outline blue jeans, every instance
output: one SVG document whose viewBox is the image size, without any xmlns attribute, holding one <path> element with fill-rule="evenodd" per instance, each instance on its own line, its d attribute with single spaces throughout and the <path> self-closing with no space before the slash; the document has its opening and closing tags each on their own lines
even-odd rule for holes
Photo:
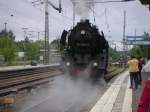
<svg viewBox="0 0 150 112">
<path fill-rule="evenodd" d="M 141 71 L 140 69 L 138 76 L 138 84 L 141 85 L 142 84 L 142 80 Z"/>
<path fill-rule="evenodd" d="M 138 87 L 138 76 L 139 72 L 130 72 L 130 81 L 132 89 L 133 87 L 133 81 L 135 85 L 135 89 L 139 88 Z"/>
</svg>

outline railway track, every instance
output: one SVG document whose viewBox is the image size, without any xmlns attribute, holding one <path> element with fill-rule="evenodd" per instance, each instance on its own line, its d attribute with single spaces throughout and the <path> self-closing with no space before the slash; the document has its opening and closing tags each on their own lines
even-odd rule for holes
<svg viewBox="0 0 150 112">
<path fill-rule="evenodd" d="M 60 65 L 55 65 L 53 66 L 45 66 L 33 67 L 25 68 L 17 69 L 3 70 L 0 71 L 0 80 L 6 79 L 23 76 L 30 75 L 38 73 L 42 73 L 46 71 L 52 71 L 56 69 L 58 69 L 56 68 Z"/>
<path fill-rule="evenodd" d="M 46 66 L 34 67 L 21 69 L 17 69 L 2 71 L 0 71 L 0 96 L 2 96 L 6 94 L 8 94 L 12 92 L 16 92 L 21 89 L 33 87 L 36 85 L 43 83 L 48 82 L 50 77 L 55 77 L 53 76 L 60 75 L 61 73 L 61 71 L 60 71 L 58 66 L 60 65 L 54 65 L 52 66 Z M 108 79 L 111 79 L 110 76 L 111 75 L 107 75 Z"/>
<path fill-rule="evenodd" d="M 14 70 L 4 71 L 0 71 L 0 96 L 2 96 L 8 94 L 12 92 L 16 92 L 21 89 L 28 88 L 26 87 L 30 87 L 43 83 L 48 82 L 50 77 L 53 77 L 57 75 L 61 74 L 61 72 L 58 68 L 58 66 L 44 66 L 40 67 L 37 67 L 24 69 Z"/>
</svg>

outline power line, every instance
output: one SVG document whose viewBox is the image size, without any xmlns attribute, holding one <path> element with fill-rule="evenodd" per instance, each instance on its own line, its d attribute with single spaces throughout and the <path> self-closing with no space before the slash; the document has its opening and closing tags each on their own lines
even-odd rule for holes
<svg viewBox="0 0 150 112">
<path fill-rule="evenodd" d="M 23 24 L 20 23 L 10 19 L 7 19 L 7 22 L 13 23 L 19 26 L 21 29 L 22 27 L 28 27 Z M 28 28 L 37 29 L 37 27 L 30 26 Z M 13 10 L 15 13 L 18 13 L 19 12 L 13 9 L 10 9 Z M 8 17 L 0 18 L 2 20 L 6 21 L 6 19 L 3 19 Z M 34 8 L 41 9 L 36 7 Z M 26 0 L 24 0 L 26 2 Z M 43 11 L 41 10 L 43 12 Z M 17 15 L 17 14 L 16 14 Z"/>
<path fill-rule="evenodd" d="M 37 29 L 37 27 L 29 26 L 27 26 L 18 22 L 11 20 L 7 20 L 7 23 L 11 23 L 15 24 L 21 28 L 22 30 L 23 27 L 27 27 L 31 29 Z M 6 19 L 2 18 L 0 18 L 1 20 L 6 21 Z"/>
<path fill-rule="evenodd" d="M 49 9 L 51 13 L 64 17 L 68 20 L 72 21 L 72 19 L 67 16 L 62 15 L 52 11 L 52 10 Z M 38 10 L 43 14 L 44 10 L 39 7 L 36 7 L 36 5 L 32 5 L 32 2 L 30 2 L 32 6 Z M 55 15 L 55 19 L 58 19 L 60 18 L 57 18 Z M 27 0 L 23 0 L 25 1 Z M 39 5 L 40 5 L 40 4 L 39 3 Z M 54 17 L 54 16 L 53 15 L 53 17 Z"/>
<path fill-rule="evenodd" d="M 44 62 L 45 64 L 49 64 L 49 56 L 50 52 L 49 43 L 49 5 L 56 10 L 59 11 L 60 14 L 62 10 L 61 5 L 61 0 L 59 0 L 59 7 L 57 7 L 54 5 L 53 4 L 53 3 L 48 0 L 46 0 L 44 1 L 45 9 L 45 49 L 44 56 L 45 56 L 44 60 L 45 58 Z M 40 2 L 41 4 L 41 1 L 37 0 L 39 1 L 35 1 L 31 3 L 34 5 L 34 3 Z"/>
<path fill-rule="evenodd" d="M 105 14 L 105 10 L 99 15 L 100 14 L 96 13 L 94 9 L 90 8 L 90 9 L 94 14 L 96 16 L 101 19 L 101 16 L 102 18 Z"/>
<path fill-rule="evenodd" d="M 94 2 L 90 0 L 85 2 L 88 4 L 95 3 L 95 4 L 102 3 L 114 3 L 125 2 L 136 1 L 134 0 L 119 0 L 121 1 L 117 0 L 113 0 L 109 1 L 110 0 L 106 1 L 94 1 Z M 80 1 L 73 1 L 74 3 L 78 3 Z"/>
<path fill-rule="evenodd" d="M 30 2 L 27 0 L 22 0 L 25 1 L 27 3 L 31 4 L 31 6 L 32 6 L 38 10 L 39 10 L 43 15 L 44 9 L 39 8 L 41 7 L 37 7 L 35 6 L 40 5 L 40 3 L 35 5 L 32 4 L 32 2 Z M 64 17 L 69 20 L 72 21 L 72 19 L 67 16 L 62 15 L 52 11 L 53 10 L 48 9 L 51 13 Z M 57 17 L 56 19 L 58 19 Z"/>
<path fill-rule="evenodd" d="M 11 18 L 6 17 L 0 18 L 2 20 L 6 21 L 6 20 L 12 23 L 14 23 L 19 26 L 21 26 L 21 28 L 24 27 L 28 27 L 26 26 L 25 25 L 20 23 L 13 20 L 12 19 L 14 18 L 14 16 L 14 12 L 17 16 L 18 14 L 20 12 L 12 8 L 9 9 L 12 10 L 13 10 L 13 14 L 7 14 L 10 15 L 12 17 L 13 17 L 13 18 L 12 18 L 10 19 Z M 29 26 L 28 28 L 38 29 L 37 28 L 37 27 Z M 8 18 L 8 19 L 4 19 L 4 18 Z M 5 8 L 7 7 L 2 7 Z M 23 23 L 23 22 L 22 21 L 22 23 Z"/>
<path fill-rule="evenodd" d="M 107 9 L 105 7 L 105 18 L 106 28 L 108 31 L 109 32 L 110 32 L 108 20 L 107 13 Z"/>
<path fill-rule="evenodd" d="M 59 14 L 49 9 L 50 12 L 60 16 L 64 17 L 69 20 L 72 21 L 72 18 L 69 17 L 62 14 Z M 27 1 L 29 0 L 23 0 L 29 3 L 34 7 L 39 10 L 43 13 L 45 11 L 40 8 L 37 8 L 36 5 L 32 5 L 32 2 Z M 39 3 L 39 5 L 40 5 L 40 4 Z"/>
</svg>

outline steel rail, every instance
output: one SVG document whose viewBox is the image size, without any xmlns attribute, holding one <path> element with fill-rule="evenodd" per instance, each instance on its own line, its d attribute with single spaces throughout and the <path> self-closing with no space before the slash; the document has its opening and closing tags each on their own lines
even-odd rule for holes
<svg viewBox="0 0 150 112">
<path fill-rule="evenodd" d="M 45 83 L 43 82 L 48 82 L 49 80 L 49 78 L 62 74 L 61 73 L 59 69 L 59 66 L 46 66 L 44 67 L 38 67 L 25 69 L 17 70 L 18 69 L 14 70 L 4 71 L 0 71 L 0 96 L 2 96 L 8 93 L 14 92 L 15 91 L 19 91 L 17 90 L 21 89 L 37 85 L 38 84 Z"/>
<path fill-rule="evenodd" d="M 27 68 L 18 69 L 6 70 L 0 71 L 0 80 L 12 78 L 16 77 L 15 78 L 17 77 L 29 75 L 40 73 L 43 73 L 49 71 L 55 71 L 55 69 L 56 69 L 60 66 L 43 66 L 39 67 L 35 67 Z"/>
</svg>

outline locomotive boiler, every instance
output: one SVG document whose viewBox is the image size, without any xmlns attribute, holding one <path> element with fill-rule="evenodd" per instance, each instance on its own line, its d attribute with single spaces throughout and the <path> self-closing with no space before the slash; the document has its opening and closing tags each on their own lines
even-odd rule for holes
<svg viewBox="0 0 150 112">
<path fill-rule="evenodd" d="M 90 76 L 95 77 L 104 77 L 105 74 L 107 70 L 108 58 L 108 50 L 109 46 L 107 41 L 106 40 L 104 35 L 103 32 L 100 33 L 97 27 L 89 22 L 89 20 L 83 20 L 79 22 L 78 22 L 76 26 L 72 29 L 68 31 L 64 30 L 61 37 L 60 41 L 62 58 L 62 64 L 65 69 L 68 70 L 71 75 L 77 75 L 82 71 L 83 71 L 88 68 Z"/>
</svg>

